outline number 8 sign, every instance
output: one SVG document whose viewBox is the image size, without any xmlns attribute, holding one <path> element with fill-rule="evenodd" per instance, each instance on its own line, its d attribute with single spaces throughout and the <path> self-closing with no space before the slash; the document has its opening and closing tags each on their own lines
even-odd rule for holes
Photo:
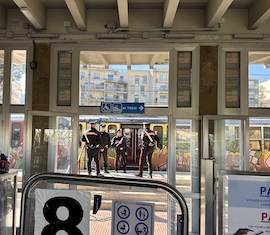
<svg viewBox="0 0 270 235">
<path fill-rule="evenodd" d="M 41 189 L 36 189 L 35 192 L 35 235 L 58 235 L 62 234 L 75 235 L 89 234 L 90 198 L 90 192 L 83 192 L 72 190 L 63 190 Z"/>
</svg>

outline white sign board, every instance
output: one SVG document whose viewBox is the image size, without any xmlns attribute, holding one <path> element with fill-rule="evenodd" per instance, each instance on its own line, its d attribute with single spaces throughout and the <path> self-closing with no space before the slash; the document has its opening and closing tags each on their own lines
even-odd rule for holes
<svg viewBox="0 0 270 235">
<path fill-rule="evenodd" d="M 152 203 L 137 202 L 127 201 L 120 201 L 114 200 L 112 206 L 112 224 L 111 235 L 154 235 L 154 204 Z"/>
<path fill-rule="evenodd" d="M 245 176 L 234 175 L 230 176 L 227 176 L 228 182 L 228 234 L 245 234 L 249 235 L 262 234 L 270 234 L 270 184 L 269 177 L 261 176 Z"/>
<path fill-rule="evenodd" d="M 35 189 L 35 222 L 34 235 L 78 235 L 89 234 L 90 206 L 90 193 L 88 192 L 72 190 L 65 190 L 43 189 Z"/>
</svg>

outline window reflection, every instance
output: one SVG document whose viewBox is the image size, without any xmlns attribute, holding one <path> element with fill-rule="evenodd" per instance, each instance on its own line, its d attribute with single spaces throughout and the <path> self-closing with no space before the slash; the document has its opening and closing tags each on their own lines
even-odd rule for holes
<svg viewBox="0 0 270 235">
<path fill-rule="evenodd" d="M 10 96 L 11 100 L 11 104 L 17 105 L 21 105 L 25 104 L 25 94 L 26 74 L 26 50 L 13 50 L 11 56 L 11 94 Z"/>
<path fill-rule="evenodd" d="M 129 52 L 117 53 L 110 52 L 99 54 L 87 51 L 82 51 L 80 57 L 80 89 L 79 106 L 100 106 L 100 102 L 144 102 L 146 106 L 159 106 L 168 107 L 168 95 L 169 53 L 165 52 L 159 52 L 131 54 Z M 126 64 L 127 62 L 126 58 L 129 58 L 129 64 Z M 148 58 L 155 58 L 155 61 L 154 61 Z"/>
<path fill-rule="evenodd" d="M 2 50 L 0 50 L 0 104 L 3 104 L 3 91 L 4 75 L 4 51 Z"/>
</svg>

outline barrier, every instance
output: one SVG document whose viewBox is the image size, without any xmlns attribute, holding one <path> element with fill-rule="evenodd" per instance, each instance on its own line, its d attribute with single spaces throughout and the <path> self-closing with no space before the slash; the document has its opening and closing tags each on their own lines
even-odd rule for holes
<svg viewBox="0 0 270 235">
<path fill-rule="evenodd" d="M 42 235 L 51 234 L 55 234 L 59 231 L 63 230 L 68 234 L 76 235 L 77 234 L 111 234 L 116 235 L 121 234 L 156 235 L 188 235 L 188 209 L 184 198 L 180 192 L 169 184 L 154 180 L 89 176 L 54 173 L 41 173 L 31 177 L 25 185 L 22 192 L 20 234 L 33 234 L 37 231 L 42 231 Z"/>
<path fill-rule="evenodd" d="M 17 184 L 17 172 L 15 173 L 10 173 L 0 174 L 0 234 L 7 235 L 16 234 L 16 206 Z"/>
</svg>

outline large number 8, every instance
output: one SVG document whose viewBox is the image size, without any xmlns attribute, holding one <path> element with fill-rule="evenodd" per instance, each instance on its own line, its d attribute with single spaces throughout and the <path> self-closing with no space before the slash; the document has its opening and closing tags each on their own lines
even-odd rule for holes
<svg viewBox="0 0 270 235">
<path fill-rule="evenodd" d="M 45 226 L 43 230 L 42 231 L 41 235 L 55 235 L 58 231 L 62 230 L 66 231 L 69 235 L 83 235 L 81 231 L 77 228 L 77 226 L 81 221 L 83 217 L 83 210 L 81 206 L 78 201 L 72 198 L 66 197 L 56 197 L 48 200 L 45 204 L 43 209 L 43 213 L 45 218 L 49 223 L 49 225 Z M 58 208 L 60 207 L 63 206 L 67 208 L 69 212 L 69 217 L 64 221 L 63 221 L 58 218 L 56 213 Z"/>
</svg>

